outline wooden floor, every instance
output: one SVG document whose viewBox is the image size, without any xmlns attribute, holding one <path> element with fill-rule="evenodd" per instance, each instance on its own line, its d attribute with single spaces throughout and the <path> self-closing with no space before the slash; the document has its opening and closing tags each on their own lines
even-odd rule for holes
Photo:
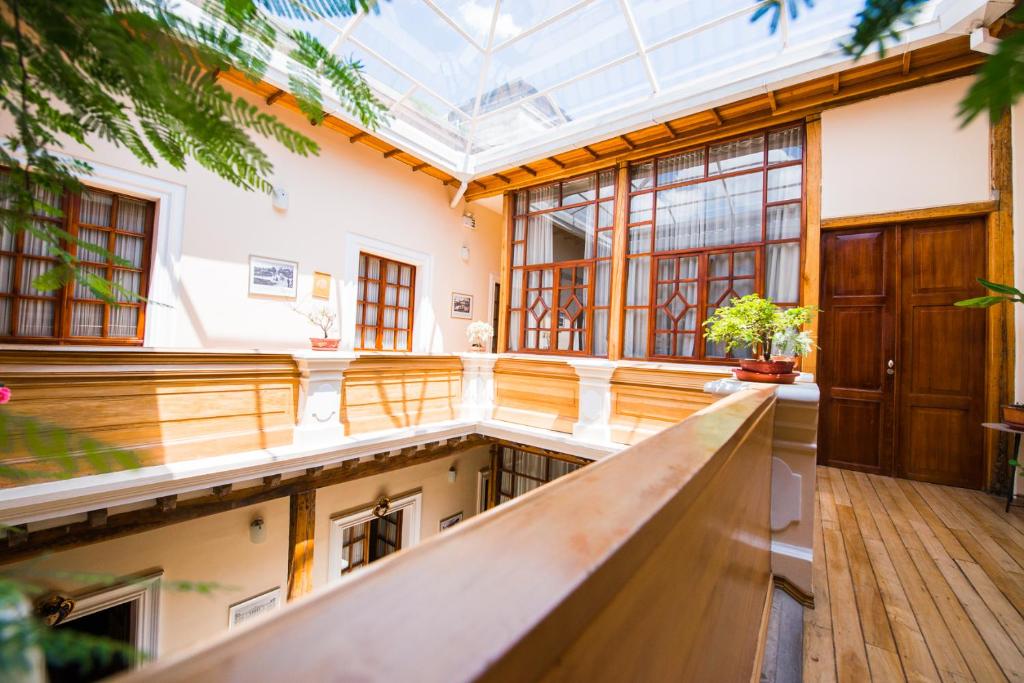
<svg viewBox="0 0 1024 683">
<path fill-rule="evenodd" d="M 893 681 L 906 680 L 979 681 L 1024 680 L 1024 513 L 1019 507 L 1004 515 L 1001 499 L 979 492 L 819 467 L 814 570 L 815 609 L 804 611 L 804 681 Z"/>
</svg>

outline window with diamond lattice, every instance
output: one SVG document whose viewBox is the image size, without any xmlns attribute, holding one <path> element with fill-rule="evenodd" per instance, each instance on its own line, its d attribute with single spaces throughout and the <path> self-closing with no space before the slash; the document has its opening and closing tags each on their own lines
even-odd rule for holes
<svg viewBox="0 0 1024 683">
<path fill-rule="evenodd" d="M 803 128 L 790 126 L 631 164 L 630 173 L 623 349 L 625 358 L 694 359 L 721 361 L 747 353 L 743 348 L 728 354 L 723 346 L 705 342 L 702 323 L 719 308 L 746 294 L 759 293 L 782 305 L 796 305 L 799 300 L 800 246 L 803 221 Z"/>
<path fill-rule="evenodd" d="M 606 170 L 516 192 L 514 199 L 514 214 L 511 227 L 511 275 L 508 350 L 568 354 L 604 356 L 607 352 L 615 182 L 615 170 Z"/>
</svg>

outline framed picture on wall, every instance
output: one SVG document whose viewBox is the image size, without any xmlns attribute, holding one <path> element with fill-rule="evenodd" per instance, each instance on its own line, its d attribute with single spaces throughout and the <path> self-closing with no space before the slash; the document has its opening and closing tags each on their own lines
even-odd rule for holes
<svg viewBox="0 0 1024 683">
<path fill-rule="evenodd" d="M 281 603 L 281 591 L 279 586 L 271 590 L 244 600 L 229 607 L 229 629 L 234 628 L 247 621 L 267 614 L 278 608 Z"/>
<path fill-rule="evenodd" d="M 331 278 L 330 274 L 319 272 L 314 272 L 313 288 L 312 295 L 314 298 L 327 300 L 330 298 Z"/>
<path fill-rule="evenodd" d="M 473 296 L 468 294 L 453 292 L 451 303 L 451 318 L 472 319 L 473 305 Z"/>
<path fill-rule="evenodd" d="M 461 511 L 450 516 L 440 520 L 439 527 L 439 531 L 443 531 L 457 524 L 463 520 L 464 516 L 462 511 Z"/>
<path fill-rule="evenodd" d="M 298 263 L 289 261 L 250 255 L 249 282 L 249 295 L 268 296 L 295 299 L 297 290 L 298 270 Z"/>
</svg>

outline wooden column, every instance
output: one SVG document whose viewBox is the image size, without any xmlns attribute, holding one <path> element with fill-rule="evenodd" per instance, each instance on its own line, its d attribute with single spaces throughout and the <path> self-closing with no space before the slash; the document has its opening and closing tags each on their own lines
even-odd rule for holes
<svg viewBox="0 0 1024 683">
<path fill-rule="evenodd" d="M 311 592 L 313 585 L 312 577 L 315 528 L 315 508 L 316 490 L 312 489 L 290 495 L 288 575 L 288 592 L 287 596 L 289 601 Z"/>
<path fill-rule="evenodd" d="M 610 297 L 608 355 L 609 360 L 618 360 L 622 358 L 622 350 L 626 278 L 626 252 L 628 236 L 627 228 L 629 203 L 629 163 L 624 161 L 618 164 L 616 180 L 613 241 L 611 276 L 611 292 Z"/>
<path fill-rule="evenodd" d="M 821 125 L 820 115 L 816 114 L 807 118 L 804 158 L 804 187 L 805 227 L 802 253 L 801 282 L 801 301 L 804 306 L 819 305 L 820 277 L 820 252 L 822 173 Z M 812 349 L 811 353 L 802 360 L 801 368 L 804 372 L 817 373 L 817 349 Z M 809 326 L 812 336 L 817 340 L 819 328 L 817 316 Z"/>
<path fill-rule="evenodd" d="M 514 205 L 514 193 L 505 193 L 503 200 L 503 210 L 504 230 L 500 255 L 500 271 L 499 324 L 497 333 L 497 353 L 503 353 L 507 351 L 510 319 L 508 311 L 511 293 L 510 287 L 511 279 L 510 259 Z M 493 292 L 488 294 L 493 297 Z"/>
<path fill-rule="evenodd" d="M 993 190 L 998 194 L 998 208 L 989 214 L 987 242 L 987 279 L 999 283 L 1013 284 L 1013 195 L 1011 113 L 1007 112 L 990 129 L 990 173 Z M 986 380 L 986 420 L 999 422 L 1000 404 L 1012 401 L 1014 368 L 1014 305 L 997 305 L 988 309 L 987 351 L 988 369 Z M 987 463 L 985 487 L 989 488 L 999 481 L 996 476 L 1003 477 L 1007 473 L 995 471 L 999 444 L 998 433 L 991 430 L 985 430 Z"/>
</svg>

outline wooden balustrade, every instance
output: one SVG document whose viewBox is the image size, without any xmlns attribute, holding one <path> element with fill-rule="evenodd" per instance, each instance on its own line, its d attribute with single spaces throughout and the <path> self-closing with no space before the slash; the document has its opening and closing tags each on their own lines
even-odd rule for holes
<svg viewBox="0 0 1024 683">
<path fill-rule="evenodd" d="M 458 356 L 369 355 L 359 357 L 348 366 L 344 373 L 341 402 L 341 421 L 348 435 L 443 421 L 457 418 L 461 396 L 462 364 Z"/>
<path fill-rule="evenodd" d="M 0 485 L 20 484 L 70 475 L 78 476 L 95 472 L 98 465 L 82 452 L 73 450 L 87 437 L 107 447 L 133 450 L 142 466 L 290 444 L 295 422 L 297 370 L 289 354 L 276 354 L 75 349 L 7 349 L 0 351 L 0 379 L 13 391 L 13 400 L 3 409 L 12 416 L 29 416 L 64 429 L 73 447 L 70 457 L 60 462 L 38 460 L 26 450 L 22 430 L 14 424 L 2 464 L 20 471 L 27 479 L 0 478 Z M 116 461 L 108 460 L 104 467 L 116 468 Z"/>
<path fill-rule="evenodd" d="M 576 372 L 567 362 L 544 359 L 500 358 L 494 367 L 495 387 L 495 400 L 494 417 L 499 420 L 556 431 L 571 433 L 579 415 L 579 387 Z"/>
<path fill-rule="evenodd" d="M 705 383 L 722 378 L 724 373 L 692 371 L 683 372 L 675 369 L 624 366 L 616 369 L 611 381 L 612 403 L 611 428 L 612 437 L 616 442 L 633 444 L 684 419 L 695 412 L 714 402 L 718 398 L 703 391 Z"/>
<path fill-rule="evenodd" d="M 123 679 L 131 681 L 359 680 L 363 681 L 686 680 L 748 681 L 756 668 L 770 586 L 770 480 L 774 393 L 768 387 L 731 395 L 649 439 L 462 524 L 415 547 L 382 560 L 325 591 L 309 595 L 251 627 L 210 642 L 197 651 L 156 663 Z"/>
</svg>

